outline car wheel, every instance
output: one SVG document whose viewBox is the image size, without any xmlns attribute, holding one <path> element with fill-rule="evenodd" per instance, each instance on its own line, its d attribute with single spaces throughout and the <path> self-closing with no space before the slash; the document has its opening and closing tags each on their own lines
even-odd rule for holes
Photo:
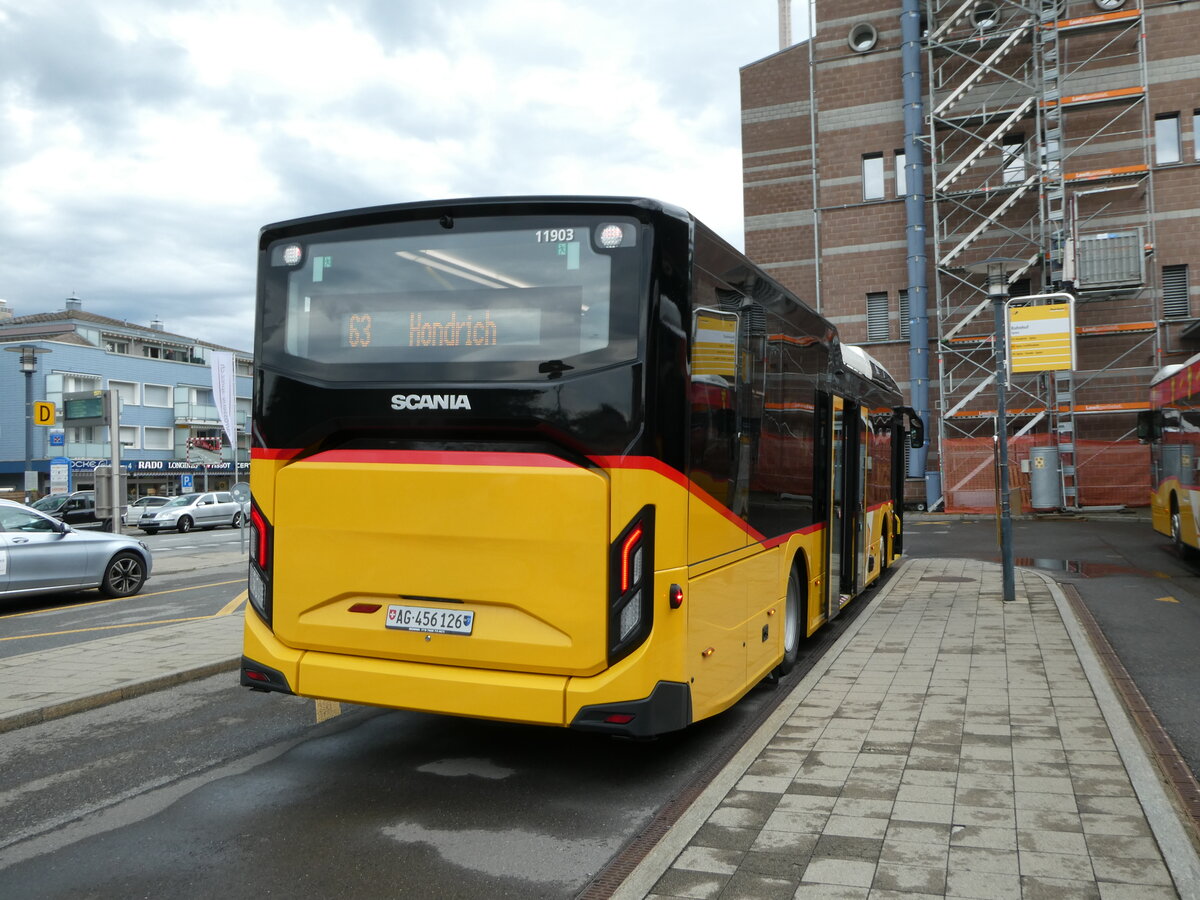
<svg viewBox="0 0 1200 900">
<path fill-rule="evenodd" d="M 146 581 L 146 570 L 144 562 L 138 555 L 132 552 L 122 552 L 115 555 L 108 563 L 100 587 L 101 593 L 110 598 L 127 597 L 139 592 Z"/>
<path fill-rule="evenodd" d="M 240 527 L 241 523 L 242 516 L 240 511 L 235 512 L 232 520 L 231 527 L 236 529 Z"/>
<path fill-rule="evenodd" d="M 177 524 L 177 529 L 179 533 L 183 534 L 191 531 L 194 524 L 192 519 L 187 516 L 181 516 Z"/>
</svg>

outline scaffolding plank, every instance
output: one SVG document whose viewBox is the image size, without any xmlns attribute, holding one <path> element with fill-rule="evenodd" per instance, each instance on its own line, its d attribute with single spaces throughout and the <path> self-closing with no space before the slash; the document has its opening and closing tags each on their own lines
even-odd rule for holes
<svg viewBox="0 0 1200 900">
<path fill-rule="evenodd" d="M 1144 164 L 1130 165 L 1063 174 L 1064 181 L 1085 181 L 1100 180 L 1108 178 L 1126 177 L 1148 173 L 1149 167 Z"/>
<path fill-rule="evenodd" d="M 1044 28 L 1056 28 L 1059 32 L 1089 28 L 1130 23 L 1141 18 L 1141 9 L 1133 9 L 1059 20 L 1051 25 L 1043 25 Z"/>
<path fill-rule="evenodd" d="M 1066 106 L 1079 106 L 1126 100 L 1139 99 L 1145 95 L 1146 89 L 1142 86 L 1131 87 L 1093 92 L 1064 96 L 1056 100 L 1042 100 L 1040 106 L 1044 109 L 1057 105 Z"/>
</svg>

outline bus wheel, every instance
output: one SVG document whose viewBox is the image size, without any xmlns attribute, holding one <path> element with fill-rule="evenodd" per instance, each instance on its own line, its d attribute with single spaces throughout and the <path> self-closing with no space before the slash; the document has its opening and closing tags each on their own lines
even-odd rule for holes
<svg viewBox="0 0 1200 900">
<path fill-rule="evenodd" d="M 1172 494 L 1170 505 L 1170 530 L 1173 543 L 1180 557 L 1184 559 L 1191 557 L 1191 548 L 1185 544 L 1182 535 L 1182 519 L 1178 503 L 1177 497 Z"/>
<path fill-rule="evenodd" d="M 787 675 L 795 666 L 799 656 L 801 628 L 801 602 L 803 582 L 797 569 L 793 567 L 788 580 L 784 614 L 784 657 L 772 673 L 773 677 L 777 679 Z"/>
</svg>

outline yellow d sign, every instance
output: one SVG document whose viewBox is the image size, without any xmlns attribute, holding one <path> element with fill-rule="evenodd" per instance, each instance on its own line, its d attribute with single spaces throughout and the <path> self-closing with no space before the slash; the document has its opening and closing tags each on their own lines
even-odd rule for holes
<svg viewBox="0 0 1200 900">
<path fill-rule="evenodd" d="M 56 408 L 54 403 L 48 402 L 33 402 L 34 424 L 44 426 L 53 426 L 56 422 Z"/>
</svg>

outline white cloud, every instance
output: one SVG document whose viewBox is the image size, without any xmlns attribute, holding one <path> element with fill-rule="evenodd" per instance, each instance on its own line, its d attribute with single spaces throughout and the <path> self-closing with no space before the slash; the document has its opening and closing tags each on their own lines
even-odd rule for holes
<svg viewBox="0 0 1200 900">
<path fill-rule="evenodd" d="M 74 290 L 92 311 L 140 322 L 159 315 L 171 330 L 248 349 L 256 232 L 266 222 L 341 208 L 450 196 L 516 193 L 604 193 L 653 196 L 688 208 L 734 243 L 742 242 L 738 68 L 775 50 L 776 3 L 768 0 L 731 4 L 722 0 L 615 0 L 602 6 L 561 0 L 444 0 L 438 2 L 210 0 L 182 5 L 140 0 L 114 0 L 96 5 L 0 0 L 0 134 L 0 246 L 5 247 L 0 292 L 18 315 L 55 309 Z"/>
</svg>

